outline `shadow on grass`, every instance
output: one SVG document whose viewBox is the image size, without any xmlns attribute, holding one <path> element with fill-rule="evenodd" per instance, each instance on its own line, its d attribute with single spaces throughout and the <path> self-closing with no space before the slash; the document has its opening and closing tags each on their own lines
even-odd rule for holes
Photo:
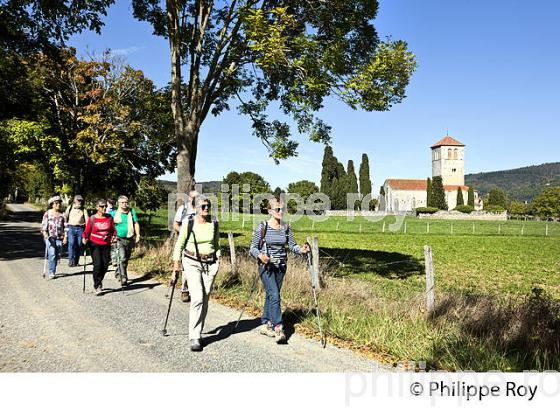
<svg viewBox="0 0 560 410">
<path fill-rule="evenodd" d="M 422 275 L 424 272 L 424 265 L 422 261 L 410 255 L 400 253 L 355 249 L 321 248 L 321 260 L 327 262 L 327 269 L 332 270 L 335 277 L 341 277 L 351 275 L 358 275 L 366 273 L 378 275 L 390 279 L 405 279 L 414 275 Z"/>
<path fill-rule="evenodd" d="M 488 296 L 466 295 L 447 295 L 436 307 L 433 318 L 435 325 L 448 321 L 458 322 L 460 332 L 457 338 L 439 344 L 433 348 L 433 357 L 437 359 L 447 357 L 460 368 L 480 371 L 499 370 L 488 368 L 496 357 L 508 363 L 512 371 L 533 370 L 558 370 L 560 366 L 560 302 L 546 294 L 542 289 L 534 288 L 532 293 L 521 299 L 499 301 Z"/>
</svg>

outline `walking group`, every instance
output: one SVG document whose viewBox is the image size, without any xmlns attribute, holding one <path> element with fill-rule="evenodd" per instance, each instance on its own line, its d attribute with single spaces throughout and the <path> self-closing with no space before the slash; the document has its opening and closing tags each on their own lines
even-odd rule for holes
<svg viewBox="0 0 560 410">
<path fill-rule="evenodd" d="M 128 278 L 127 269 L 133 246 L 140 241 L 140 229 L 139 220 L 135 210 L 129 206 L 129 199 L 125 196 L 119 196 L 118 201 L 118 207 L 114 208 L 115 202 L 111 199 L 99 199 L 95 201 L 96 212 L 90 215 L 84 205 L 84 198 L 80 195 L 76 195 L 72 203 L 63 214 L 61 210 L 62 202 L 61 196 L 55 195 L 48 200 L 48 210 L 44 213 L 41 226 L 41 230 L 45 243 L 45 259 L 48 264 L 48 274 L 51 279 L 55 279 L 58 262 L 61 258 L 63 245 L 68 244 L 68 267 L 77 267 L 83 246 L 89 248 L 93 264 L 93 284 L 96 295 L 101 296 L 103 292 L 103 280 L 111 262 L 116 266 L 115 275 L 123 287 L 128 285 Z"/>
<path fill-rule="evenodd" d="M 117 264 L 116 274 L 124 286 L 128 283 L 127 266 L 133 247 L 140 239 L 140 228 L 136 211 L 129 206 L 128 198 L 122 196 L 118 198 L 118 209 L 107 210 L 108 200 L 100 199 L 96 201 L 96 213 L 89 216 L 83 204 L 83 197 L 76 195 L 73 203 L 64 214 L 60 212 L 62 200 L 58 195 L 48 199 L 49 210 L 44 214 L 42 228 L 48 258 L 49 276 L 54 279 L 58 259 L 60 258 L 62 246 L 68 243 L 69 266 L 77 266 L 80 253 L 80 237 L 83 244 L 89 246 L 93 262 L 93 284 L 97 296 L 103 293 L 103 280 L 112 258 Z M 181 271 L 181 301 L 189 304 L 189 328 L 190 350 L 203 351 L 202 333 L 207 315 L 210 293 L 220 265 L 219 225 L 217 219 L 211 216 L 211 200 L 193 190 L 186 204 L 179 207 L 174 219 L 174 228 L 178 235 L 173 251 L 173 267 L 171 282 L 173 290 Z M 287 339 L 282 321 L 281 300 L 280 294 L 287 267 L 287 246 L 294 254 L 301 255 L 310 252 L 309 245 L 298 246 L 289 225 L 282 220 L 285 209 L 280 199 L 276 198 L 268 201 L 267 210 L 270 217 L 258 225 L 253 233 L 250 249 L 250 253 L 257 261 L 258 274 L 266 292 L 259 333 L 275 339 L 276 343 L 286 343 Z M 111 246 L 115 249 L 111 257 Z"/>
</svg>

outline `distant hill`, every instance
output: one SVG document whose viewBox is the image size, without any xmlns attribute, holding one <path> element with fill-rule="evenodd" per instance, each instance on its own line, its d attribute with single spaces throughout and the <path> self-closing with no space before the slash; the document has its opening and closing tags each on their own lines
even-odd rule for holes
<svg viewBox="0 0 560 410">
<path fill-rule="evenodd" d="M 560 186 L 560 162 L 557 162 L 502 171 L 471 174 L 465 176 L 465 185 L 472 186 L 483 194 L 487 194 L 492 188 L 497 187 L 505 191 L 510 199 L 525 201 L 530 201 L 542 192 L 543 189 L 554 186 Z"/>
<path fill-rule="evenodd" d="M 207 182 L 201 182 L 202 186 L 203 193 L 215 193 L 220 192 L 222 181 L 209 181 Z M 176 182 L 174 181 L 158 180 L 165 188 L 169 192 L 176 192 Z"/>
</svg>

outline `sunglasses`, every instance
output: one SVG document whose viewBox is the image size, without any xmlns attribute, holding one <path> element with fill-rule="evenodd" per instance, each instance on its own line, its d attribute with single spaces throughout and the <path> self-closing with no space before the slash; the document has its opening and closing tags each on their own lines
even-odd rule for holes
<svg viewBox="0 0 560 410">
<path fill-rule="evenodd" d="M 98 205 L 98 208 L 105 208 L 108 206 L 106 205 Z"/>
<path fill-rule="evenodd" d="M 199 207 L 203 210 L 205 210 L 210 209 L 210 205 L 206 204 L 203 204 Z"/>
<path fill-rule="evenodd" d="M 273 211 L 279 213 L 284 211 L 284 209 L 282 208 L 272 208 Z"/>
</svg>

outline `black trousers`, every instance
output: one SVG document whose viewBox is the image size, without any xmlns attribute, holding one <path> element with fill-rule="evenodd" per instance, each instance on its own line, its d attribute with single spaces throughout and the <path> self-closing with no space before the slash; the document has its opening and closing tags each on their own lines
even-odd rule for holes
<svg viewBox="0 0 560 410">
<path fill-rule="evenodd" d="M 91 254 L 93 261 L 93 276 L 94 288 L 102 286 L 102 282 L 107 271 L 110 263 L 111 258 L 110 251 L 110 245 L 103 245 L 103 246 L 92 243 L 90 243 Z"/>
</svg>

